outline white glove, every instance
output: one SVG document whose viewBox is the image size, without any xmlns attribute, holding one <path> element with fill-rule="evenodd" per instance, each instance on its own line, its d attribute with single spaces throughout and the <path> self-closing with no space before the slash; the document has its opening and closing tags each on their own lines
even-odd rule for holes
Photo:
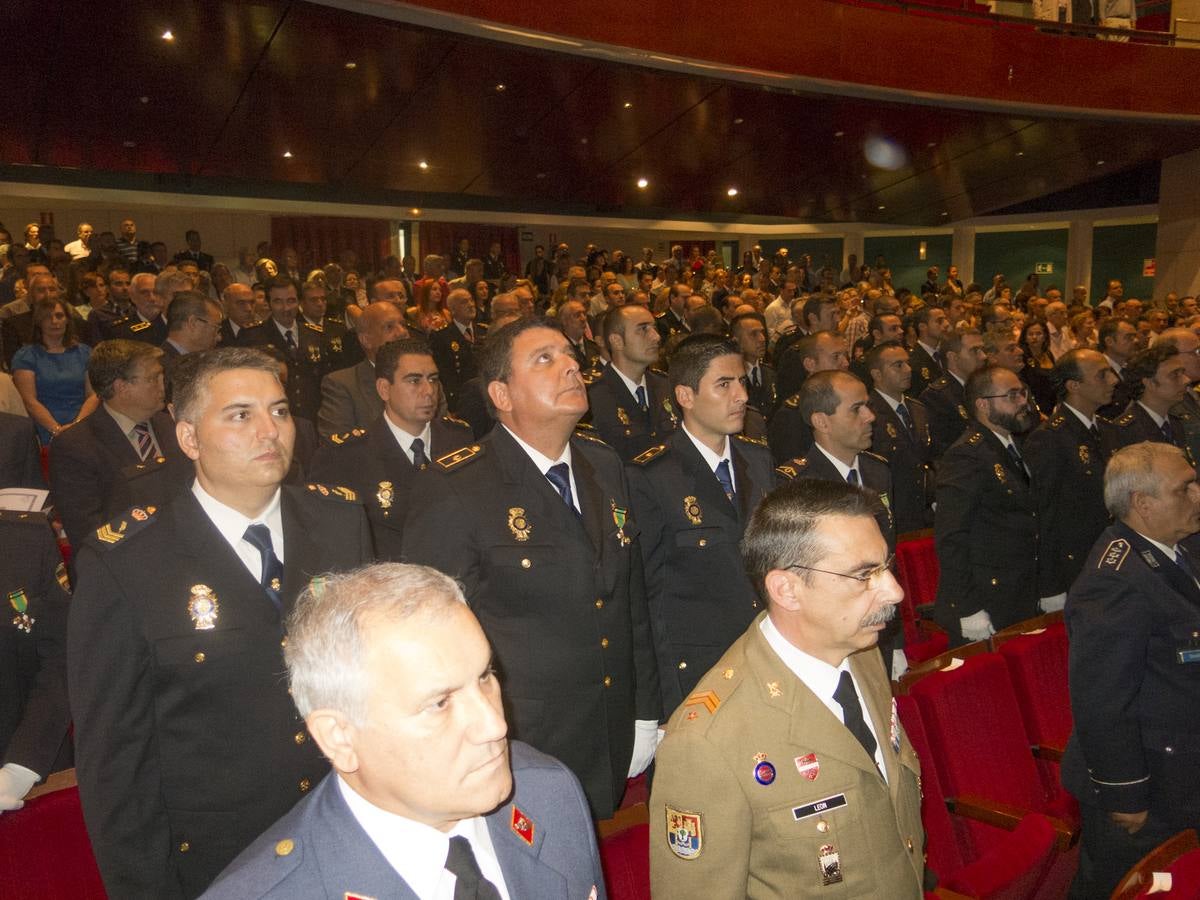
<svg viewBox="0 0 1200 900">
<path fill-rule="evenodd" d="M 903 648 L 894 648 L 892 652 L 891 671 L 891 677 L 893 681 L 897 681 L 907 672 L 909 665 L 906 655 Z"/>
<path fill-rule="evenodd" d="M 987 610 L 981 610 L 971 616 L 960 619 L 960 626 L 963 636 L 972 642 L 984 640 L 996 633 Z"/>
<path fill-rule="evenodd" d="M 635 720 L 634 744 L 628 777 L 633 778 L 643 773 L 649 766 L 653 759 L 662 734 L 657 721 L 651 720 Z"/>
<path fill-rule="evenodd" d="M 5 811 L 18 810 L 24 806 L 23 798 L 40 778 L 38 774 L 22 766 L 13 763 L 9 763 L 0 768 L 0 815 Z"/>
<path fill-rule="evenodd" d="M 1065 592 L 1055 595 L 1041 598 L 1038 604 L 1043 613 L 1050 613 L 1062 611 L 1065 605 L 1067 594 Z"/>
</svg>

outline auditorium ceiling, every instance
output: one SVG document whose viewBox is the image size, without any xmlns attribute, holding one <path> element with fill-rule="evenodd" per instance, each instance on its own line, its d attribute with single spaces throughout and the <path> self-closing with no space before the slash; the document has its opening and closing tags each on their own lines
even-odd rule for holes
<svg viewBox="0 0 1200 900">
<path fill-rule="evenodd" d="M 1200 124 L 1038 117 L 781 90 L 478 39 L 295 0 L 144 2 L 95 6 L 92 15 L 67 15 L 51 4 L 7 3 L 0 13 L 0 33 L 6 34 L 7 103 L 0 121 L 0 178 L 392 204 L 592 215 L 782 219 L 937 225 L 993 211 L 1200 147 Z"/>
</svg>

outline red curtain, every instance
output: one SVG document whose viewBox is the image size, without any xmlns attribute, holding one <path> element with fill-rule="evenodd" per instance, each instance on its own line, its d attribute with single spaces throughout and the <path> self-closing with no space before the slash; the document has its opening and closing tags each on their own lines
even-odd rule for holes
<svg viewBox="0 0 1200 900">
<path fill-rule="evenodd" d="M 296 250 L 303 273 L 337 260 L 344 250 L 352 250 L 358 256 L 358 272 L 363 277 L 382 270 L 384 260 L 390 253 L 390 226 L 388 220 L 338 217 L 301 216 L 273 216 L 271 223 L 271 241 L 274 255 L 277 261 L 282 259 L 283 252 L 287 247 Z"/>
<path fill-rule="evenodd" d="M 523 273 L 520 262 L 519 234 L 516 227 L 421 221 L 419 231 L 421 255 L 436 254 L 448 258 L 456 249 L 460 240 L 465 239 L 469 240 L 472 257 L 484 260 L 493 242 L 501 243 L 501 253 L 509 272 L 519 276 Z"/>
</svg>

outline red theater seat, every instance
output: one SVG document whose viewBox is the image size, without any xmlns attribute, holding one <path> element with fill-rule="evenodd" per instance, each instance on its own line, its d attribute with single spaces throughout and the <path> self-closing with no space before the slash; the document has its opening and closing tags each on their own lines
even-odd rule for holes
<svg viewBox="0 0 1200 900">
<path fill-rule="evenodd" d="M 905 604 L 911 604 L 918 613 L 921 607 L 931 606 L 935 601 L 940 573 L 932 530 L 926 530 L 908 533 L 899 537 L 896 546 L 896 578 L 905 592 Z"/>
<path fill-rule="evenodd" d="M 649 845 L 649 825 L 643 822 L 604 837 L 600 844 L 600 854 L 609 900 L 650 900 Z"/>
<path fill-rule="evenodd" d="M 74 900 L 105 900 L 106 895 L 85 828 L 73 769 L 50 777 L 46 785 L 25 803 L 24 809 L 0 815 L 0 898 L 70 898 Z"/>
<path fill-rule="evenodd" d="M 1111 895 L 1111 900 L 1140 900 L 1144 898 L 1167 900 L 1194 900 L 1200 896 L 1200 844 L 1195 830 L 1188 829 L 1172 837 L 1141 859 L 1125 876 Z M 1171 890 L 1158 890 L 1151 893 L 1153 885 L 1153 875 L 1157 872 L 1170 874 Z"/>
</svg>

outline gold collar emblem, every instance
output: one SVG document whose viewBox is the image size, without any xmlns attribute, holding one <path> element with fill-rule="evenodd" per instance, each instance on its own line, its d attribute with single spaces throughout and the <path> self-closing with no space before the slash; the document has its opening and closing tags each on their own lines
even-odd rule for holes
<svg viewBox="0 0 1200 900">
<path fill-rule="evenodd" d="M 664 410 L 670 418 L 673 427 L 678 426 L 678 418 L 673 408 L 670 398 L 664 398 L 662 404 Z M 774 391 L 774 387 L 772 387 L 772 391 Z"/>
<path fill-rule="evenodd" d="M 532 528 L 527 519 L 524 508 L 514 507 L 508 510 L 507 524 L 515 539 L 520 542 L 528 541 Z"/>
<path fill-rule="evenodd" d="M 964 405 L 960 404 L 957 407 L 957 408 L 960 415 L 963 420 L 968 420 L 967 412 Z"/>
<path fill-rule="evenodd" d="M 202 584 L 197 584 L 190 587 L 191 597 L 188 603 L 187 608 L 196 630 L 212 630 L 219 615 L 219 602 L 217 597 L 209 586 Z"/>
<path fill-rule="evenodd" d="M 686 496 L 683 501 L 685 515 L 692 525 L 702 525 L 702 512 L 695 496 Z"/>
</svg>

